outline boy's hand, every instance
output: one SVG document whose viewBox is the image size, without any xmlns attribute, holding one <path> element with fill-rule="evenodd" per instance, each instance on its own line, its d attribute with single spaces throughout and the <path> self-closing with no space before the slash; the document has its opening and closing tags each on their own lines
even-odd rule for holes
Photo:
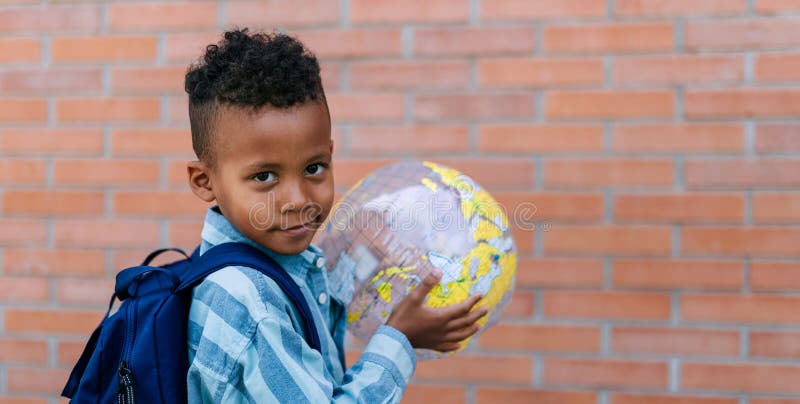
<svg viewBox="0 0 800 404">
<path fill-rule="evenodd" d="M 402 300 L 395 306 L 386 324 L 396 329 L 404 334 L 414 348 L 422 348 L 443 351 L 453 351 L 460 347 L 459 342 L 475 334 L 480 328 L 475 322 L 488 313 L 488 307 L 482 307 L 472 310 L 475 305 L 483 296 L 475 295 L 469 297 L 464 301 L 451 306 L 434 308 L 424 305 L 424 298 L 441 279 L 441 272 L 431 273 Z"/>
</svg>

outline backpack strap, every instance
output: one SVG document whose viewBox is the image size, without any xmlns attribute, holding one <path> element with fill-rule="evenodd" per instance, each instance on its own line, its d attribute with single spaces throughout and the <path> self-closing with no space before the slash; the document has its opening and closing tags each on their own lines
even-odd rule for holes
<svg viewBox="0 0 800 404">
<path fill-rule="evenodd" d="M 314 322 L 312 313 L 304 296 L 298 285 L 284 269 L 268 255 L 253 247 L 242 243 L 224 243 L 213 247 L 197 258 L 193 254 L 192 269 L 179 285 L 176 293 L 194 287 L 209 275 L 218 270 L 230 266 L 240 266 L 252 268 L 271 278 L 289 298 L 301 314 L 307 330 L 306 340 L 309 345 L 317 351 L 321 351 L 320 339 Z"/>
</svg>

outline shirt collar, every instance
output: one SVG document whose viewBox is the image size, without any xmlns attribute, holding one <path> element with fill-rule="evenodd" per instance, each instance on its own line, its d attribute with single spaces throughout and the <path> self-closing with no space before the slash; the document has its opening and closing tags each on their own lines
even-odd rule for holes
<svg viewBox="0 0 800 404">
<path fill-rule="evenodd" d="M 201 234 L 202 242 L 200 248 L 200 254 L 204 253 L 210 248 L 219 244 L 234 242 L 245 243 L 258 249 L 271 257 L 283 267 L 286 271 L 303 279 L 308 269 L 317 270 L 324 268 L 324 258 L 321 250 L 316 245 L 310 245 L 307 249 L 296 255 L 282 255 L 264 247 L 248 238 L 236 229 L 222 214 L 217 205 L 208 209 Z"/>
</svg>

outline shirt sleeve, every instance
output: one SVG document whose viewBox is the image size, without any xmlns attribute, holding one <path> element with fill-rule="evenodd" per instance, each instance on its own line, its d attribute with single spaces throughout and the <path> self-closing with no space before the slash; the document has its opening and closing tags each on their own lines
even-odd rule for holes
<svg viewBox="0 0 800 404">
<path fill-rule="evenodd" d="M 227 303 L 208 301 L 197 303 L 211 308 L 225 326 L 204 329 L 202 341 L 213 340 L 221 343 L 213 345 L 214 350 L 229 352 L 221 359 L 229 361 L 230 366 L 224 366 L 225 371 L 202 375 L 220 363 L 208 357 L 201 347 L 197 352 L 190 376 L 193 371 L 198 372 L 194 380 L 203 380 L 200 386 L 190 386 L 190 402 L 282 402 L 391 403 L 399 402 L 412 375 L 416 364 L 413 350 L 405 336 L 395 329 L 387 326 L 380 327 L 369 342 L 358 361 L 346 371 L 341 384 L 335 385 L 327 371 L 324 356 L 307 344 L 302 334 L 295 329 L 285 307 L 285 301 L 275 296 L 263 296 L 263 285 L 252 284 L 242 287 L 246 280 L 258 280 L 228 273 L 227 280 L 219 275 L 211 279 L 217 286 L 214 301 L 227 294 Z M 205 300 L 213 294 L 196 293 L 195 299 Z M 234 292 L 229 288 L 236 284 Z M 249 317 L 248 321 L 243 321 L 242 317 Z"/>
<path fill-rule="evenodd" d="M 333 385 L 325 374 L 326 368 L 322 354 L 307 345 L 302 335 L 296 331 L 288 320 L 266 318 L 260 322 L 251 344 L 245 350 L 239 362 L 243 372 L 243 386 L 249 396 L 273 398 L 279 402 L 293 402 L 300 398 L 307 402 L 364 403 L 398 403 L 414 370 L 415 362 L 413 350 L 403 334 L 390 327 L 381 327 L 371 340 L 356 364 L 347 370 L 341 385 Z"/>
</svg>

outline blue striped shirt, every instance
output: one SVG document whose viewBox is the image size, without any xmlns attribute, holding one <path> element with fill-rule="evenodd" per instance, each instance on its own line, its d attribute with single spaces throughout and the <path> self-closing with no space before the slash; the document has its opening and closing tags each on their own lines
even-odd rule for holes
<svg viewBox="0 0 800 404">
<path fill-rule="evenodd" d="M 215 208 L 209 208 L 202 232 L 201 254 L 215 245 L 230 242 L 243 242 L 257 247 L 275 259 L 299 285 L 311 309 L 321 342 L 321 352 L 306 345 L 300 313 L 273 280 L 253 269 L 231 266 L 215 272 L 194 289 L 190 312 L 188 335 L 190 368 L 187 378 L 189 403 L 343 402 L 386 403 L 399 401 L 415 367 L 414 352 L 405 336 L 391 327 L 381 326 L 369 342 L 355 365 L 346 370 L 343 347 L 347 317 L 346 307 L 337 296 L 331 296 L 321 251 L 313 245 L 298 255 L 284 256 L 265 249 L 244 236 Z"/>
</svg>

